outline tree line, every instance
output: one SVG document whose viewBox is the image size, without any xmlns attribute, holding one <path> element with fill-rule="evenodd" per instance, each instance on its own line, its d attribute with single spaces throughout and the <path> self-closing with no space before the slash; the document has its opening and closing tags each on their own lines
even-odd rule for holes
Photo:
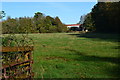
<svg viewBox="0 0 120 80">
<path fill-rule="evenodd" d="M 114 33 L 119 33 L 118 29 L 119 31 L 120 27 L 119 26 L 120 22 L 119 24 L 120 16 L 120 2 L 98 2 L 92 9 L 92 11 L 86 15 L 84 19 L 85 19 L 83 25 L 85 27 L 86 27 L 91 31 L 101 32 Z"/>
<path fill-rule="evenodd" d="M 56 17 L 54 18 L 50 16 L 46 16 L 42 13 L 40 12 L 36 12 L 38 13 L 35 13 L 34 17 L 24 17 L 14 18 L 8 17 L 6 20 L 2 21 L 2 33 L 4 34 L 17 33 L 15 34 L 20 33 L 48 33 L 61 32 L 65 32 L 67 31 L 67 27 L 63 24 L 59 18 L 60 17 Z"/>
<path fill-rule="evenodd" d="M 25 32 L 30 33 L 48 33 L 63 32 L 67 32 L 67 27 L 63 24 L 59 18 L 60 17 L 56 17 L 54 18 L 50 16 L 46 16 L 42 13 L 40 12 L 36 12 L 38 13 L 35 13 L 34 17 L 24 17 L 14 18 L 16 19 L 8 17 L 7 20 L 2 21 L 2 32 L 5 33 L 27 33 Z M 120 13 L 120 2 L 98 2 L 92 9 L 92 11 L 86 15 L 81 16 L 81 20 L 80 20 L 79 24 L 83 24 L 81 25 L 90 31 L 103 32 L 119 33 L 119 28 L 120 30 L 119 26 L 120 22 L 119 24 L 120 16 L 119 17 Z M 3 13 L 2 11 L 1 13 Z M 2 15 L 1 17 L 3 17 Z"/>
</svg>

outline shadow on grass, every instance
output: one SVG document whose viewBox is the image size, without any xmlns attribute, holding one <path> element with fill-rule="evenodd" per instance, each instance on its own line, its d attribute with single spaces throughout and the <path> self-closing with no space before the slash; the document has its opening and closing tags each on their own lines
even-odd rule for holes
<svg viewBox="0 0 120 80">
<path fill-rule="evenodd" d="M 114 46 L 113 49 L 118 49 L 119 51 L 120 47 L 120 46 Z"/>
<path fill-rule="evenodd" d="M 80 56 L 81 57 L 74 60 L 81 61 L 96 61 L 109 62 L 117 64 L 120 64 L 120 60 L 119 57 L 114 58 L 116 57 L 102 57 L 94 56 L 84 55 L 87 53 L 83 53 L 75 50 L 70 49 L 66 49 L 64 50 L 70 51 L 75 54 Z"/>
<path fill-rule="evenodd" d="M 112 41 L 113 43 L 113 41 L 116 42 L 120 42 L 120 36 L 119 38 L 120 34 L 112 34 L 108 33 L 110 34 L 106 33 L 101 33 L 89 32 L 90 33 L 86 33 L 74 34 L 67 34 L 70 35 L 80 37 L 90 38 L 93 39 L 97 39 L 98 40 L 99 39 L 108 41 Z"/>
<path fill-rule="evenodd" d="M 114 58 L 116 57 L 103 57 L 95 56 L 85 55 L 85 53 L 80 52 L 76 50 L 68 49 L 64 49 L 71 52 L 74 54 L 80 56 L 74 59 L 78 61 L 92 61 L 97 62 L 95 61 L 104 62 L 108 62 L 116 64 L 118 66 L 113 67 L 112 69 L 110 68 L 111 69 L 106 68 L 107 73 L 113 75 L 115 77 L 120 78 L 119 74 L 120 76 L 120 61 L 119 57 Z"/>
</svg>

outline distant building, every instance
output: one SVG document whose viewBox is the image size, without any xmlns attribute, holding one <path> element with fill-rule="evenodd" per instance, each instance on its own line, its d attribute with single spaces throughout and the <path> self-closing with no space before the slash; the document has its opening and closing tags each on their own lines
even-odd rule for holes
<svg viewBox="0 0 120 80">
<path fill-rule="evenodd" d="M 69 24 L 65 26 L 67 26 L 67 28 L 75 27 L 78 27 L 78 29 L 81 24 Z"/>
<path fill-rule="evenodd" d="M 83 31 L 87 32 L 89 31 L 85 28 L 87 27 L 83 27 L 83 24 L 69 24 L 67 25 L 66 25 L 69 30 L 72 31 Z"/>
<path fill-rule="evenodd" d="M 69 24 L 67 25 L 66 25 L 69 30 L 72 31 L 79 31 L 79 28 L 81 24 Z"/>
</svg>

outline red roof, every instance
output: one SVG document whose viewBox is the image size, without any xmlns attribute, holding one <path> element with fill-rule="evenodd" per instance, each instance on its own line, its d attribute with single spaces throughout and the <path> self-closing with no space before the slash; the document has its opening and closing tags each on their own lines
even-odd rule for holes
<svg viewBox="0 0 120 80">
<path fill-rule="evenodd" d="M 80 26 L 82 24 L 67 24 L 69 25 L 65 25 L 68 26 Z"/>
</svg>

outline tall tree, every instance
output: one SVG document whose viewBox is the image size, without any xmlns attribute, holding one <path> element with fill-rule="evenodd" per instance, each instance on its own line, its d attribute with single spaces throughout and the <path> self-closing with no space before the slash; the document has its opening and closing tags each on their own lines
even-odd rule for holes
<svg viewBox="0 0 120 80">
<path fill-rule="evenodd" d="M 96 29 L 97 32 L 117 32 L 118 34 L 119 30 L 118 32 L 119 28 L 119 24 L 120 16 L 119 17 L 120 13 L 120 2 L 98 2 L 94 7 L 92 10 L 92 15 L 91 13 L 92 17 L 92 20 L 93 18 Z"/>
<path fill-rule="evenodd" d="M 55 21 L 57 24 L 56 23 L 57 29 L 57 31 L 60 32 L 66 32 L 67 31 L 67 27 L 63 24 L 59 18 L 60 17 L 56 17 L 55 20 Z"/>
<path fill-rule="evenodd" d="M 80 18 L 80 20 L 79 24 L 83 24 L 86 18 L 86 15 L 82 15 Z"/>
<path fill-rule="evenodd" d="M 42 31 L 41 29 L 44 29 L 41 27 L 44 27 L 43 22 L 44 17 L 43 13 L 39 12 L 35 13 L 34 17 L 36 30 L 38 30 L 40 34 Z"/>
<path fill-rule="evenodd" d="M 86 17 L 83 23 L 83 26 L 87 28 L 85 29 L 88 29 L 90 31 L 95 31 L 94 22 L 92 19 L 91 14 L 92 13 L 88 13 L 86 16 Z"/>
</svg>

